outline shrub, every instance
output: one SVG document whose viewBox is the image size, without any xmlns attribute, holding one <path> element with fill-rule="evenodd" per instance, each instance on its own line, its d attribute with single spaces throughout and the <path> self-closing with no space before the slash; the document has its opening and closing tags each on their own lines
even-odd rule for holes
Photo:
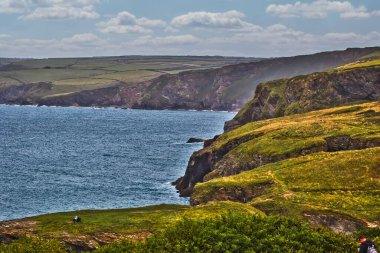
<svg viewBox="0 0 380 253">
<path fill-rule="evenodd" d="M 127 242 L 107 246 L 107 250 L 101 248 L 98 252 L 155 252 L 176 252 L 180 253 L 191 252 L 263 252 L 310 252 L 314 253 L 323 252 L 355 252 L 355 244 L 352 239 L 326 230 L 321 228 L 316 229 L 301 221 L 291 218 L 275 216 L 265 217 L 236 214 L 231 213 L 217 218 L 199 219 L 184 219 L 168 229 L 149 238 L 145 242 L 133 244 Z"/>
</svg>

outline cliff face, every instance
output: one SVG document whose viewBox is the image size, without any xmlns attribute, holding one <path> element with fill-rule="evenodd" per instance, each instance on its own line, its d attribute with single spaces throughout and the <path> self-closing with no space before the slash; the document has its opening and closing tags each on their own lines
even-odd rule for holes
<svg viewBox="0 0 380 253">
<path fill-rule="evenodd" d="M 351 103 L 366 101 L 377 101 L 380 97 L 380 67 L 364 67 L 344 70 L 337 70 L 275 81 L 261 84 L 257 89 L 255 98 L 242 109 L 233 120 L 226 123 L 226 130 L 230 131 L 235 128 L 244 129 L 244 124 L 249 122 L 295 114 Z M 245 170 L 249 170 L 266 164 L 317 152 L 333 150 L 333 143 L 338 139 L 339 144 L 350 149 L 351 145 L 355 149 L 378 146 L 379 141 L 371 142 L 359 141 L 343 134 L 344 138 L 340 136 L 327 136 L 317 143 L 289 152 L 272 152 L 266 153 L 261 151 L 268 149 L 273 145 L 289 145 L 280 141 L 282 137 L 265 140 L 265 132 L 259 131 L 255 132 L 249 131 L 230 139 L 228 133 L 216 138 L 213 142 L 206 143 L 208 146 L 192 155 L 184 176 L 175 182 L 176 187 L 182 196 L 190 196 L 196 183 L 206 181 L 218 177 L 233 175 Z M 295 141 L 305 141 L 303 138 L 294 140 L 291 145 L 295 145 Z M 219 141 L 225 137 L 228 141 Z M 233 130 L 232 134 L 237 133 Z"/>
<path fill-rule="evenodd" d="M 146 109 L 202 109 L 225 110 L 236 110 L 241 108 L 247 101 L 253 97 L 256 86 L 262 82 L 325 70 L 351 62 L 360 57 L 380 50 L 379 48 L 365 48 L 363 49 L 350 49 L 343 51 L 328 52 L 310 55 L 269 59 L 257 62 L 237 64 L 214 69 L 187 71 L 176 74 L 165 74 L 151 80 L 131 83 L 117 83 L 111 87 L 94 89 L 83 91 L 75 91 L 64 94 L 52 96 L 40 96 L 38 91 L 31 93 L 25 91 L 25 89 L 35 89 L 37 84 L 33 83 L 9 87 L 0 87 L 0 103 L 36 104 L 43 105 L 61 105 L 68 106 L 72 105 L 85 106 L 121 106 Z M 50 89 L 55 88 L 51 85 Z"/>
<path fill-rule="evenodd" d="M 380 102 L 372 102 L 344 106 L 258 121 L 254 121 L 218 136 L 203 149 L 194 153 L 191 158 L 185 175 L 176 182 L 176 186 L 182 196 L 190 196 L 190 203 L 195 206 L 220 201 L 230 201 L 246 203 L 267 214 L 295 215 L 317 225 L 328 227 L 335 231 L 345 233 L 356 230 L 361 226 L 380 226 L 379 205 L 371 200 L 378 198 L 380 153 Z"/>
<path fill-rule="evenodd" d="M 377 101 L 380 97 L 380 66 L 371 67 L 316 73 L 305 76 L 301 76 L 289 79 L 283 79 L 261 84 L 257 88 L 255 98 L 247 103 L 241 111 L 236 115 L 234 119 L 225 123 L 225 131 L 229 131 L 235 128 L 243 125 L 249 122 L 254 121 L 289 115 L 327 108 L 357 101 Z"/>
<path fill-rule="evenodd" d="M 155 109 L 177 109 L 175 108 L 187 109 L 239 110 L 254 95 L 256 86 L 261 82 L 310 73 L 336 67 L 351 62 L 361 56 L 377 50 L 376 48 L 368 48 L 366 49 L 351 49 L 343 51 L 321 53 L 312 55 L 280 58 L 266 60 L 258 62 L 238 64 L 210 70 L 184 72 L 174 75 L 164 75 L 149 81 L 141 99 L 134 104 L 134 108 Z"/>
</svg>

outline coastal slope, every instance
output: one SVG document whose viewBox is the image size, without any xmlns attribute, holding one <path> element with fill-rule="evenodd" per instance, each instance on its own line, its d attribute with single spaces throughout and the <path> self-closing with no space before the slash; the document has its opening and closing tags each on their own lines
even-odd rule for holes
<svg viewBox="0 0 380 253">
<path fill-rule="evenodd" d="M 304 218 L 312 223 L 329 227 L 338 232 L 354 231 L 361 226 L 380 226 L 380 206 L 376 200 L 379 196 L 380 183 L 379 179 L 380 159 L 380 102 L 371 102 L 322 110 L 248 123 L 241 127 L 221 135 L 209 146 L 193 154 L 185 175 L 177 185 L 182 195 L 191 197 L 191 204 L 196 205 L 225 200 L 234 201 L 248 204 L 268 214 L 294 215 Z M 188 180 L 188 185 L 180 185 Z"/>
<path fill-rule="evenodd" d="M 333 68 L 352 62 L 364 56 L 380 51 L 378 47 L 371 48 L 354 48 L 341 51 L 326 52 L 309 55 L 268 59 L 238 58 L 239 59 L 219 58 L 213 59 L 188 57 L 164 59 L 145 59 L 153 62 L 138 63 L 139 59 L 119 58 L 105 58 L 100 62 L 94 59 L 57 59 L 53 61 L 34 60 L 3 66 L 0 70 L 0 103 L 66 106 L 113 106 L 144 109 L 182 109 L 213 110 L 238 110 L 249 100 L 254 96 L 256 86 L 262 82 L 295 76 Z"/>
</svg>

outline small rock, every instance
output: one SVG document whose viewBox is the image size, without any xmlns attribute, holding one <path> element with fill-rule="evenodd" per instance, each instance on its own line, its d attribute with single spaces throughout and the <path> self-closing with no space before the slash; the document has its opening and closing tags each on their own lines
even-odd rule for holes
<svg viewBox="0 0 380 253">
<path fill-rule="evenodd" d="M 199 138 L 191 138 L 186 142 L 188 143 L 192 143 L 203 142 L 206 140 Z"/>
</svg>

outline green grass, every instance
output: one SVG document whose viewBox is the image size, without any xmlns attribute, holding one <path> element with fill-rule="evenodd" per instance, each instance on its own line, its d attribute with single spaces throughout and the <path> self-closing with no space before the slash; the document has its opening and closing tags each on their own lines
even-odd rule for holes
<svg viewBox="0 0 380 253">
<path fill-rule="evenodd" d="M 228 152 L 225 159 L 233 160 L 237 163 L 251 162 L 253 155 L 261 155 L 271 157 L 285 155 L 295 156 L 304 150 L 316 147 L 325 147 L 327 138 L 342 136 L 349 136 L 353 139 L 371 140 L 380 138 L 380 121 L 375 120 L 380 110 L 380 104 L 377 102 L 364 104 L 340 107 L 284 117 L 249 123 L 232 131 L 221 135 L 207 150 L 217 150 L 222 148 L 232 142 L 236 142 L 240 139 L 247 138 L 249 139 Z M 374 112 L 372 116 L 367 114 L 368 110 Z"/>
<path fill-rule="evenodd" d="M 374 59 L 376 60 L 371 60 L 362 62 L 362 61 L 352 63 L 336 68 L 339 70 L 344 70 L 357 68 L 368 67 L 376 67 L 380 65 L 380 59 Z"/>
<path fill-rule="evenodd" d="M 36 69 L 32 70 L 12 71 L 1 72 L 0 77 L 15 78 L 19 79 L 25 83 L 48 82 L 56 81 L 64 79 L 75 78 L 91 77 L 92 76 L 106 73 L 106 71 L 100 70 L 88 70 L 66 69 Z"/>
<path fill-rule="evenodd" d="M 35 238 L 29 238 L 23 237 L 23 238 L 13 241 L 10 245 L 0 244 L 0 253 L 67 253 L 67 250 L 65 248 L 59 241 L 55 240 Z"/>
<path fill-rule="evenodd" d="M 343 151 L 337 152 L 319 152 L 328 151 L 327 140 L 331 138 L 350 138 L 351 142 L 362 143 L 370 142 L 377 146 L 380 139 L 380 102 L 372 102 L 339 107 L 249 123 L 232 131 L 220 135 L 212 145 L 202 150 L 201 153 L 211 153 L 218 154 L 223 149 L 224 155 L 216 162 L 211 173 L 206 176 L 206 182 L 196 184 L 192 200 L 196 204 L 212 201 L 227 200 L 250 202 L 254 206 L 267 213 L 291 213 L 300 217 L 304 211 L 313 210 L 320 210 L 333 212 L 348 216 L 358 221 L 380 222 L 380 205 L 377 200 L 380 195 L 380 148 L 371 148 L 360 150 L 343 150 L 361 147 L 342 147 Z M 219 177 L 232 174 L 233 176 Z"/>
<path fill-rule="evenodd" d="M 43 215 L 24 219 L 26 221 L 33 221 L 37 222 L 34 234 L 38 236 L 60 239 L 67 237 L 68 235 L 81 236 L 86 235 L 93 236 L 100 233 L 116 233 L 126 236 L 141 233 L 147 233 L 147 235 L 161 231 L 184 217 L 202 218 L 211 217 L 224 214 L 230 211 L 242 213 L 255 214 L 263 215 L 263 213 L 250 206 L 239 203 L 229 202 L 219 202 L 207 205 L 195 207 L 191 207 L 183 205 L 169 205 L 167 204 L 137 208 L 106 210 L 86 210 Z M 72 218 L 77 215 L 82 218 L 82 222 L 77 224 L 72 224 Z"/>
<path fill-rule="evenodd" d="M 314 206 L 319 209 L 326 210 L 348 215 L 356 219 L 380 223 L 380 204 L 377 200 L 380 193 L 380 166 L 380 147 L 361 150 L 336 152 L 330 153 L 322 152 L 269 164 L 233 176 L 218 178 L 202 183 L 197 184 L 192 199 L 204 203 L 226 197 L 218 195 L 221 188 L 233 191 L 237 189 L 253 193 L 257 191 L 257 187 L 266 181 L 267 190 L 261 195 L 251 200 L 251 204 L 255 206 L 267 201 L 273 201 L 272 205 L 284 206 L 282 201 L 294 203 L 305 207 Z M 266 208 L 261 206 L 258 208 L 266 213 Z M 288 208 L 296 208 L 292 204 Z"/>
<path fill-rule="evenodd" d="M 354 252 L 356 245 L 354 237 L 335 234 L 322 228 L 315 228 L 297 219 L 286 217 L 273 216 L 265 217 L 252 214 L 235 212 L 230 212 L 217 216 L 202 218 L 184 218 L 173 224 L 166 229 L 157 233 L 143 241 L 133 242 L 127 240 L 96 248 L 95 253 L 119 253 L 124 252 L 147 253 L 166 252 L 171 253 L 196 252 L 248 252 L 271 252 L 275 253 L 286 252 L 312 253 L 333 252 Z M 64 246 L 54 239 L 22 238 L 8 245 L 0 245 L 0 253 L 38 253 L 42 252 L 51 253 L 58 253 L 65 252 Z M 375 236 L 379 234 L 376 230 L 367 230 L 362 232 Z"/>
<path fill-rule="evenodd" d="M 154 71 L 144 70 L 134 70 L 136 71 L 132 71 L 120 72 L 103 74 L 94 76 L 94 78 L 99 78 L 113 80 L 120 80 L 130 82 L 136 82 L 148 80 L 155 78 L 162 74 L 162 73 Z"/>
</svg>

